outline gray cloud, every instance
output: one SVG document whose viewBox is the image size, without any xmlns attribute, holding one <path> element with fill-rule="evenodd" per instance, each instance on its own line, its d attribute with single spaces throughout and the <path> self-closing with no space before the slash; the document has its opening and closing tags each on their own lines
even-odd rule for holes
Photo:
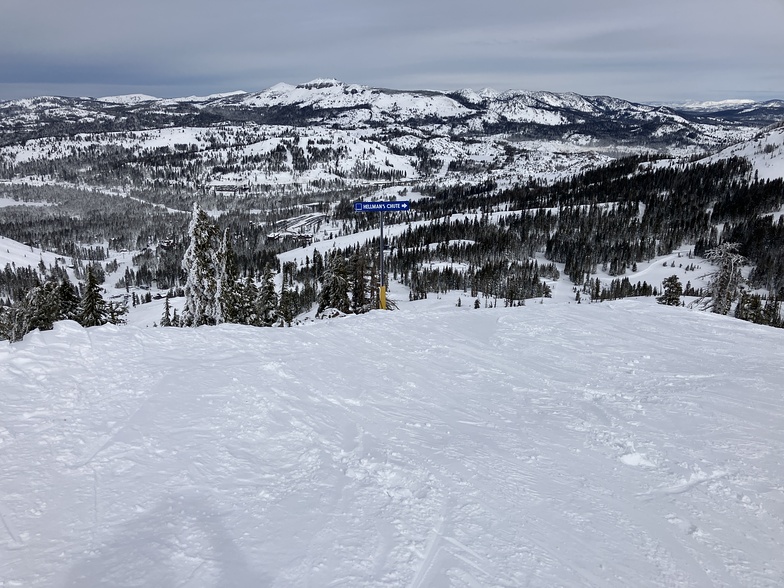
<svg viewBox="0 0 784 588">
<path fill-rule="evenodd" d="M 613 95 L 634 100 L 722 99 L 731 97 L 784 98 L 784 70 L 779 63 L 784 51 L 784 1 L 664 0 L 654 3 L 624 0 L 550 0 L 546 3 L 515 0 L 429 2 L 405 0 L 382 4 L 363 0 L 215 1 L 193 0 L 138 0 L 131 4 L 91 0 L 8 0 L 0 21 L 0 99 L 44 94 L 89 95 L 141 92 L 162 96 L 202 94 L 239 89 L 257 91 L 280 81 L 299 83 L 318 77 L 336 77 L 347 82 L 401 88 L 457 89 L 464 87 L 539 89 Z"/>
</svg>

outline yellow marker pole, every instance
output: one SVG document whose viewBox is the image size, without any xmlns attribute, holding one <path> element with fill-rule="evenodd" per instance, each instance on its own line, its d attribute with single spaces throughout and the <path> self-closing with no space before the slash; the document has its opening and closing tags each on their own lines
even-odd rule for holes
<svg viewBox="0 0 784 588">
<path fill-rule="evenodd" d="M 379 269 L 380 273 L 379 286 L 379 308 L 382 310 L 386 310 L 386 290 L 384 266 L 384 211 L 379 211 L 380 219 L 380 236 L 379 259 Z"/>
</svg>

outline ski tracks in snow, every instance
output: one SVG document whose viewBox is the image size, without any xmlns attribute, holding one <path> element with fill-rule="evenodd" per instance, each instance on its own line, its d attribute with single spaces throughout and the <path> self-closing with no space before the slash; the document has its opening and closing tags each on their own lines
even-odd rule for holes
<svg viewBox="0 0 784 588">
<path fill-rule="evenodd" d="M 784 449 L 782 395 L 770 365 L 782 362 L 779 334 L 707 316 L 630 304 L 504 309 L 416 311 L 372 314 L 289 329 L 255 329 L 230 326 L 192 330 L 82 329 L 68 322 L 0 351 L 0 384 L 4 393 L 0 429 L 0 576 L 10 586 L 140 585 L 193 588 L 224 586 L 500 587 L 523 586 L 744 586 L 773 588 L 784 578 L 784 485 L 778 465 Z"/>
</svg>

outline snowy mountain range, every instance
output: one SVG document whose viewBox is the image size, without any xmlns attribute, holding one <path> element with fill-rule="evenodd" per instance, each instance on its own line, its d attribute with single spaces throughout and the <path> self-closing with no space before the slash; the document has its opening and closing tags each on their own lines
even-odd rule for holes
<svg viewBox="0 0 784 588">
<path fill-rule="evenodd" d="M 37 177 L 99 185 L 160 189 L 162 183 L 174 189 L 191 191 L 233 187 L 260 192 L 275 190 L 313 191 L 362 187 L 372 183 L 438 182 L 444 184 L 493 182 L 509 185 L 529 176 L 549 180 L 601 165 L 619 156 L 652 152 L 673 157 L 712 152 L 753 138 L 760 130 L 784 117 L 784 101 L 752 103 L 745 101 L 682 106 L 646 105 L 609 97 L 522 91 L 465 90 L 456 92 L 389 90 L 322 79 L 299 85 L 279 84 L 260 92 L 232 92 L 202 97 L 163 99 L 139 94 L 98 98 L 41 97 L 0 103 L 0 174 L 9 180 Z M 112 162 L 109 174 L 97 161 Z"/>
<path fill-rule="evenodd" d="M 49 125 L 69 126 L 87 132 L 118 130 L 175 124 L 256 122 L 262 124 L 288 124 L 299 125 L 326 124 L 343 129 L 399 124 L 415 127 L 443 127 L 454 133 L 520 132 L 532 138 L 538 135 L 567 137 L 577 131 L 597 139 L 661 144 L 663 139 L 671 143 L 694 144 L 713 141 L 719 128 L 725 131 L 740 126 L 760 126 L 781 119 L 784 112 L 784 101 L 753 102 L 739 101 L 672 106 L 639 104 L 611 97 L 522 91 L 462 90 L 455 92 L 392 90 L 345 83 L 330 79 L 318 79 L 301 85 L 278 84 L 260 92 L 234 92 L 201 97 L 162 99 L 144 95 L 86 98 L 46 97 L 0 102 L 0 127 L 5 141 L 20 132 L 34 135 Z M 539 127 L 554 127 L 551 133 Z"/>
</svg>

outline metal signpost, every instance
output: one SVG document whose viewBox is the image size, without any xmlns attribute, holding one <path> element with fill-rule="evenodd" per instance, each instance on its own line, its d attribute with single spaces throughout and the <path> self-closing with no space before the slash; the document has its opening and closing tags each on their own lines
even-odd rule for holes
<svg viewBox="0 0 784 588">
<path fill-rule="evenodd" d="M 380 234 L 379 257 L 380 276 L 379 285 L 379 305 L 381 310 L 386 310 L 386 290 L 383 255 L 384 245 L 384 237 L 383 226 L 384 212 L 390 211 L 399 212 L 404 212 L 410 210 L 410 201 L 392 201 L 388 202 L 354 202 L 354 208 L 355 212 L 380 212 Z"/>
</svg>

